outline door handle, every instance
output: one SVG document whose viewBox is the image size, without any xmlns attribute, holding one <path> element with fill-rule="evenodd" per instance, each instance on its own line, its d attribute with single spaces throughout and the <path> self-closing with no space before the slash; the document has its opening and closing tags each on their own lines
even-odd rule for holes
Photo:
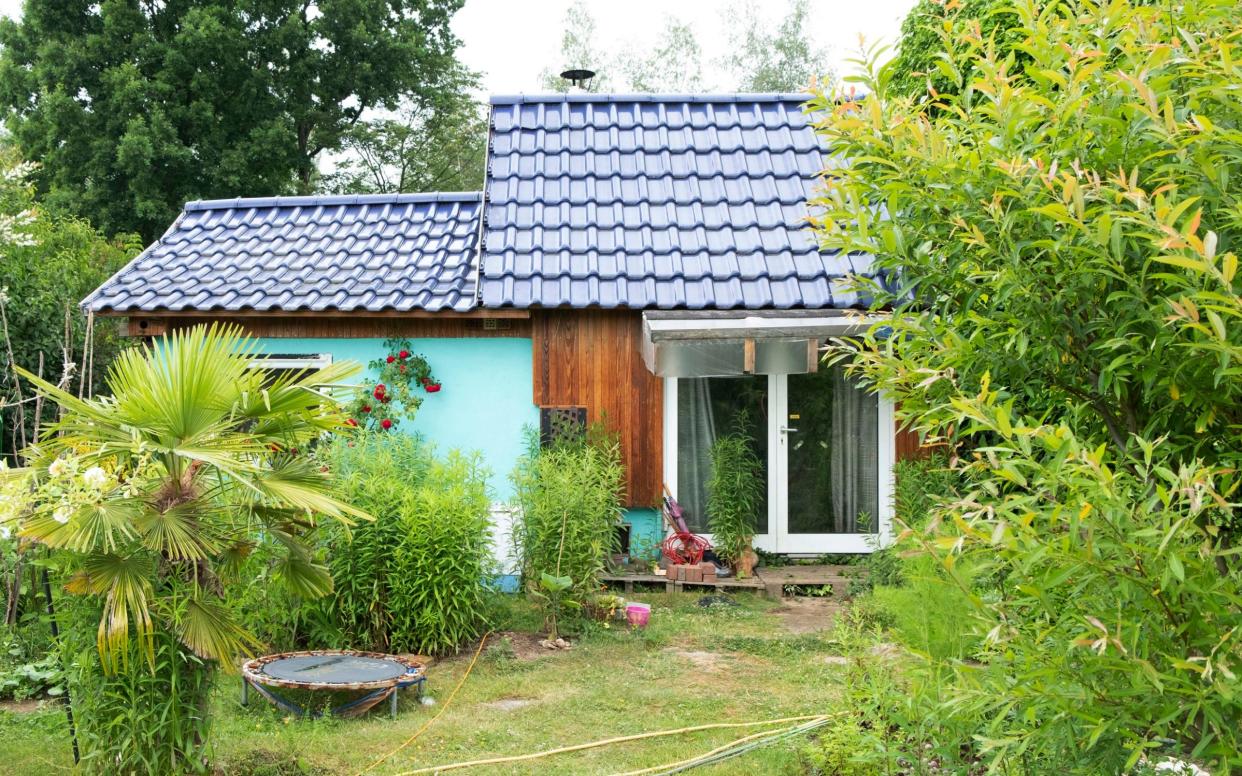
<svg viewBox="0 0 1242 776">
<path fill-rule="evenodd" d="M 798 432 L 798 428 L 793 428 L 786 426 L 781 426 L 780 431 L 785 434 L 794 433 Z"/>
</svg>

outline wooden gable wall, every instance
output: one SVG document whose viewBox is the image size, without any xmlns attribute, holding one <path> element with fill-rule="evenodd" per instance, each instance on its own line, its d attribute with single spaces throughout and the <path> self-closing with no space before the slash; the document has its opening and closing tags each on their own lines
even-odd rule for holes
<svg viewBox="0 0 1242 776">
<path fill-rule="evenodd" d="M 542 407 L 585 406 L 589 422 L 604 420 L 607 428 L 619 434 L 628 479 L 626 504 L 644 508 L 658 504 L 662 481 L 662 443 L 663 382 L 647 370 L 641 356 L 642 331 L 641 312 L 590 309 L 536 311 L 531 317 L 534 357 L 533 380 L 535 403 Z"/>
</svg>

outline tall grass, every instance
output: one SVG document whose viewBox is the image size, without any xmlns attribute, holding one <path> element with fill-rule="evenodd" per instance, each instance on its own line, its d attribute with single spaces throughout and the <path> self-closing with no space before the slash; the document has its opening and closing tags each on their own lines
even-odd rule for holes
<svg viewBox="0 0 1242 776">
<path fill-rule="evenodd" d="M 322 645 L 437 654 L 450 652 L 483 632 L 487 610 L 487 582 L 493 573 L 490 549 L 490 523 L 487 475 L 478 456 L 451 452 L 443 461 L 437 461 L 432 447 L 406 434 L 361 434 L 332 442 L 323 457 L 334 475 L 336 496 L 374 515 L 375 521 L 361 522 L 351 528 L 331 526 L 321 544 L 334 580 L 334 593 L 311 606 L 318 611 L 310 616 Z"/>
<path fill-rule="evenodd" d="M 746 433 L 736 432 L 719 436 L 710 447 L 711 473 L 707 486 L 708 496 L 708 522 L 717 552 L 727 561 L 735 565 L 746 551 L 751 549 L 765 485 L 761 464 Z"/>
<path fill-rule="evenodd" d="M 524 583 L 528 590 L 536 590 L 543 573 L 572 579 L 571 595 L 579 601 L 596 591 L 608 557 L 616 545 L 616 529 L 622 514 L 624 474 L 619 441 L 596 426 L 583 435 L 562 435 L 550 447 L 539 449 L 532 435 L 531 449 L 519 463 L 513 477 L 521 513 L 514 536 Z"/>
<path fill-rule="evenodd" d="M 210 774 L 208 740 L 209 724 L 208 699 L 216 673 L 214 663 L 195 656 L 163 628 L 154 632 L 154 663 L 149 663 L 137 641 L 131 641 L 117 671 L 109 676 L 104 673 L 94 639 L 93 625 L 98 621 L 98 607 L 89 601 L 65 600 L 60 615 L 73 623 L 62 638 L 82 758 L 82 771 L 89 774 Z"/>
</svg>

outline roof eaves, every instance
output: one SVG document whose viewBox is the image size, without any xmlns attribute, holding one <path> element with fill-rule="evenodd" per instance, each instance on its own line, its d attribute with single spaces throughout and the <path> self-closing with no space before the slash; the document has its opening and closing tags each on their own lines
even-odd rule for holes
<svg viewBox="0 0 1242 776">
<path fill-rule="evenodd" d="M 184 212 L 190 212 L 219 209 L 277 207 L 291 207 L 386 204 L 479 202 L 480 192 L 443 192 L 421 193 L 343 195 L 281 196 L 272 197 L 204 200 L 186 202 Z"/>
<path fill-rule="evenodd" d="M 653 103 L 673 102 L 690 103 L 743 103 L 806 102 L 814 97 L 809 92 L 792 93 L 734 93 L 712 94 L 673 94 L 633 93 L 629 94 L 581 93 L 491 95 L 491 105 L 506 105 L 530 103 L 605 103 L 628 102 Z"/>
</svg>

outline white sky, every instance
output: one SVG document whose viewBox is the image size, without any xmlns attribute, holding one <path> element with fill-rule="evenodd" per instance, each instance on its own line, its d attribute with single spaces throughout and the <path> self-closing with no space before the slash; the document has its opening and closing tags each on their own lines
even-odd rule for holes
<svg viewBox="0 0 1242 776">
<path fill-rule="evenodd" d="M 564 15 L 573 0 L 468 0 L 455 18 L 453 28 L 463 43 L 461 58 L 466 65 L 485 74 L 484 85 L 490 93 L 540 92 L 540 74 L 558 56 Z M 726 0 L 586 0 L 585 5 L 595 18 L 598 38 L 605 49 L 615 51 L 628 46 L 647 49 L 664 28 L 666 16 L 672 15 L 693 26 L 704 56 L 707 81 L 716 81 L 711 64 L 725 53 L 727 38 L 722 12 L 732 4 Z M 811 14 L 807 32 L 816 45 L 827 48 L 829 69 L 841 77 L 855 70 L 847 60 L 858 56 L 860 34 L 870 43 L 895 43 L 902 19 L 915 0 L 810 0 Z M 784 0 L 759 0 L 759 6 L 773 24 L 783 17 L 789 4 Z"/>
<path fill-rule="evenodd" d="M 468 0 L 452 24 L 463 45 L 460 55 L 467 67 L 484 72 L 484 88 L 491 93 L 541 92 L 540 77 L 544 68 L 557 63 L 563 19 L 571 0 Z M 625 46 L 647 48 L 663 28 L 665 16 L 671 14 L 694 27 L 704 55 L 707 81 L 714 81 L 711 64 L 723 54 L 727 44 L 721 12 L 731 4 L 717 0 L 586 0 L 586 5 L 595 18 L 600 42 L 613 52 Z M 896 42 L 901 20 L 915 0 L 811 0 L 811 17 L 808 33 L 817 45 L 827 48 L 830 70 L 841 76 L 853 70 L 846 60 L 858 55 L 860 33 L 869 42 Z M 783 16 L 788 3 L 784 0 L 759 0 L 759 5 L 773 22 Z M 19 16 L 21 0 L 0 0 L 0 15 Z"/>
</svg>

